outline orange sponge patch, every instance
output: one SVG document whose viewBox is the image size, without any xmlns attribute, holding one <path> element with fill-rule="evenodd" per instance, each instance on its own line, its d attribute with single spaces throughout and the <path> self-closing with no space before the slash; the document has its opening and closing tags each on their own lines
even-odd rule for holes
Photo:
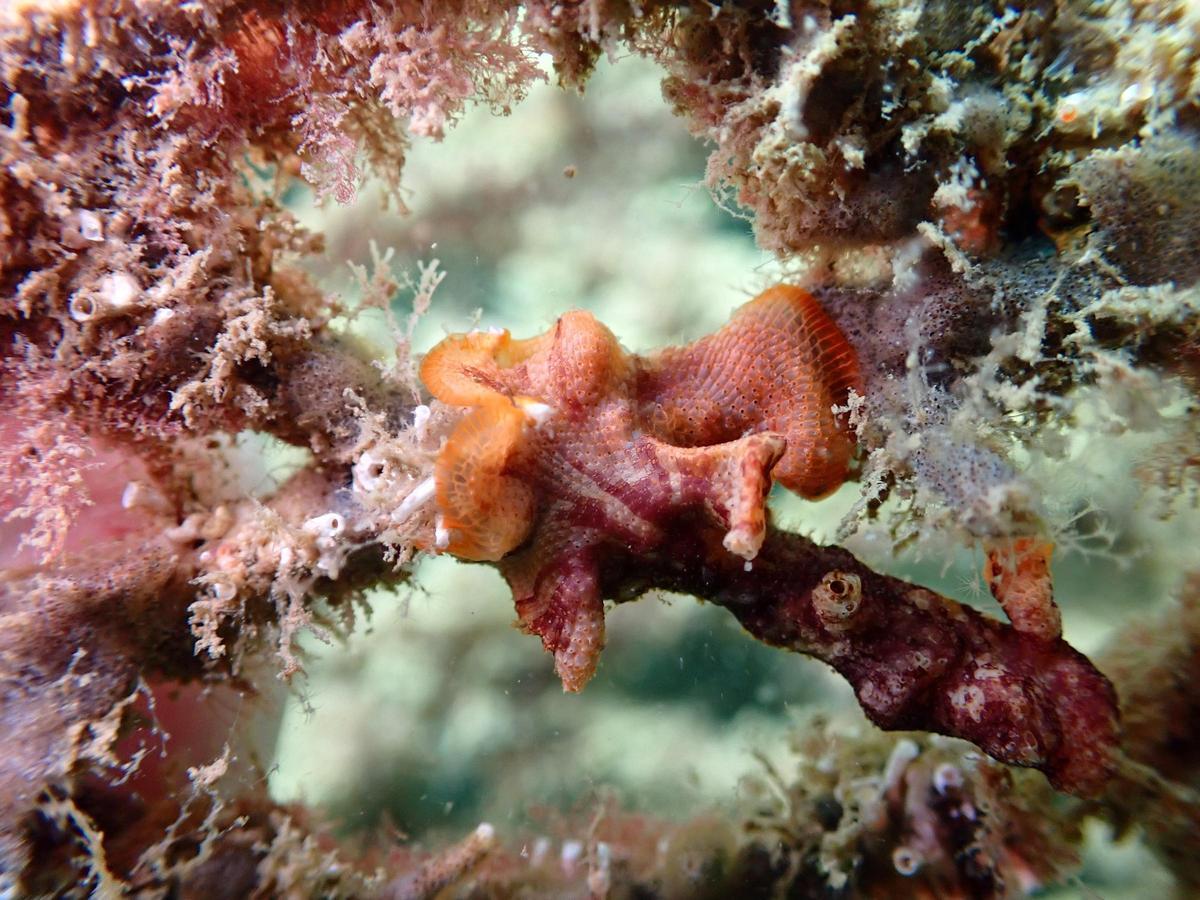
<svg viewBox="0 0 1200 900">
<path fill-rule="evenodd" d="M 984 577 L 991 591 L 1017 630 L 1047 641 L 1058 640 L 1062 631 L 1061 613 L 1054 600 L 1050 563 L 1054 544 L 1035 537 L 1016 537 L 989 541 L 984 569 Z"/>
</svg>

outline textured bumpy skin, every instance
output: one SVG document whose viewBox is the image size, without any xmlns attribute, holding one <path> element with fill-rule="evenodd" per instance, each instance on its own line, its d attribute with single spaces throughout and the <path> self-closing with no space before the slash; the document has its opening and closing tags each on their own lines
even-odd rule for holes
<svg viewBox="0 0 1200 900">
<path fill-rule="evenodd" d="M 1117 731 L 1111 686 L 1086 659 L 1045 628 L 1034 634 L 1001 624 L 924 589 L 874 574 L 845 552 L 770 530 L 763 507 L 775 474 L 785 486 L 814 498 L 842 483 L 852 462 L 853 440 L 833 407 L 845 405 L 860 376 L 853 351 L 834 323 L 805 291 L 778 286 L 745 305 L 716 335 L 644 358 L 625 354 L 614 335 L 587 312 L 570 312 L 542 337 L 516 342 L 505 332 L 450 336 L 426 357 L 420 375 L 437 399 L 471 408 L 442 450 L 435 473 L 441 548 L 466 559 L 494 561 L 512 589 L 521 626 L 542 639 L 567 690 L 579 691 L 593 675 L 604 640 L 604 599 L 632 599 L 652 586 L 691 592 L 727 607 L 760 640 L 825 660 L 851 681 L 867 714 L 882 727 L 929 730 L 969 738 L 1001 760 L 1042 769 L 1063 790 L 1096 792 L 1108 776 Z"/>
<path fill-rule="evenodd" d="M 650 432 L 665 442 L 682 446 L 703 446 L 734 439 L 751 431 L 766 429 L 783 435 L 788 445 L 773 474 L 784 487 L 813 500 L 832 492 L 845 481 L 855 444 L 831 409 L 845 403 L 850 389 L 862 390 L 856 354 L 834 322 L 811 295 L 796 286 L 780 285 L 768 290 L 735 313 L 727 327 L 686 347 L 667 349 L 643 360 L 639 368 L 639 419 Z"/>
</svg>

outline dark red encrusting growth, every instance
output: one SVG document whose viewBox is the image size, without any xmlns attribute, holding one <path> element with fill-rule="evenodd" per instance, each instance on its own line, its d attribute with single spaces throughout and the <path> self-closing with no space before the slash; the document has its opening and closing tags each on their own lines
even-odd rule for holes
<svg viewBox="0 0 1200 900">
<path fill-rule="evenodd" d="M 336 33 L 355 21 L 357 10 L 348 0 L 327 0 L 301 12 L 304 17 L 302 28 L 281 9 L 274 13 L 252 8 L 231 17 L 224 30 L 223 41 L 236 57 L 236 75 L 227 79 L 224 112 L 240 117 L 259 129 L 275 126 L 301 110 L 306 102 L 312 102 L 309 90 L 320 76 L 318 36 Z"/>
<path fill-rule="evenodd" d="M 751 567 L 724 551 L 716 534 L 691 519 L 680 520 L 654 552 L 646 554 L 613 553 L 606 558 L 600 587 L 605 596 L 631 598 L 652 587 L 690 593 L 727 608 L 752 635 L 765 643 L 813 656 L 831 665 L 851 683 L 865 712 L 874 723 L 888 730 L 924 730 L 966 738 L 1003 762 L 1041 769 L 1058 789 L 1081 795 L 1098 794 L 1112 774 L 1118 724 L 1115 693 L 1109 681 L 1085 657 L 1061 639 L 1045 642 L 928 590 L 873 572 L 841 548 L 817 546 L 803 537 L 771 529 Z"/>
</svg>

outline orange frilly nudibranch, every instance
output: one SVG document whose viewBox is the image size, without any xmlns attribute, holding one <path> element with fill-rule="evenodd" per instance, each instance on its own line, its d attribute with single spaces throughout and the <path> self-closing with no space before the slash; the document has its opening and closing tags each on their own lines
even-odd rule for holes
<svg viewBox="0 0 1200 900">
<path fill-rule="evenodd" d="M 856 444 L 844 415 L 836 412 L 861 385 L 855 353 L 837 325 L 811 295 L 799 287 L 780 284 L 741 307 L 722 329 L 689 345 L 642 356 L 626 353 L 610 330 L 585 311 L 567 312 L 545 335 L 516 341 L 506 331 L 457 334 L 446 338 L 426 355 L 419 374 L 434 397 L 445 403 L 470 408 L 441 451 L 435 469 L 438 548 L 467 560 L 495 561 L 512 588 L 522 628 L 541 637 L 567 690 L 579 690 L 593 674 L 604 637 L 601 566 L 608 551 L 651 553 L 667 529 L 688 515 L 719 526 L 725 550 L 749 561 L 758 553 L 766 531 L 765 499 L 773 479 L 806 498 L 819 498 L 836 489 L 848 476 Z"/>
<path fill-rule="evenodd" d="M 427 354 L 420 374 L 436 398 L 468 409 L 439 454 L 433 484 L 439 526 L 433 544 L 464 559 L 494 562 L 512 589 L 520 625 L 543 640 L 566 690 L 579 691 L 593 675 L 604 640 L 604 600 L 625 601 L 654 588 L 695 594 L 729 610 L 758 641 L 823 660 L 849 680 L 867 717 L 885 729 L 918 729 L 967 738 L 1000 760 L 1041 769 L 1061 789 L 1092 796 L 1104 788 L 1113 770 L 1119 718 L 1113 688 L 1088 660 L 1063 641 L 1049 573 L 1050 545 L 1030 537 L 991 541 L 988 550 L 988 584 L 1013 622 L 1009 626 L 925 589 L 872 571 L 846 551 L 768 527 L 764 504 L 773 480 L 808 498 L 821 498 L 849 476 L 856 446 L 843 410 L 861 384 L 856 356 L 843 334 L 814 298 L 798 287 L 778 285 L 743 306 L 721 330 L 689 345 L 638 357 L 623 351 L 614 335 L 587 312 L 569 312 L 541 337 L 520 341 L 505 332 L 452 335 Z"/>
</svg>

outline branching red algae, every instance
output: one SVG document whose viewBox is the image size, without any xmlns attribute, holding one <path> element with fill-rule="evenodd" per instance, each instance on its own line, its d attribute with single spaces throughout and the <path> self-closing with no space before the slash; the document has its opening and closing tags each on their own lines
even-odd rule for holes
<svg viewBox="0 0 1200 900">
<path fill-rule="evenodd" d="M 1054 632 L 1006 626 L 925 589 L 874 573 L 845 551 L 768 528 L 764 505 L 775 471 L 784 485 L 813 497 L 830 491 L 847 475 L 853 441 L 835 411 L 858 385 L 857 363 L 845 338 L 806 291 L 781 285 L 744 306 L 723 330 L 690 346 L 642 358 L 624 353 L 611 333 L 586 312 L 567 313 L 545 336 L 515 343 L 506 333 L 452 336 L 428 356 L 421 372 L 435 396 L 473 407 L 443 449 L 436 476 L 440 546 L 467 559 L 493 560 L 511 586 L 523 628 L 541 637 L 567 690 L 579 691 L 593 674 L 604 639 L 604 599 L 630 599 L 655 586 L 690 593 L 728 608 L 758 640 L 823 659 L 850 680 L 868 717 L 885 728 L 924 729 L 971 739 L 999 760 L 1042 769 L 1060 789 L 1087 795 L 1100 791 L 1110 774 L 1117 723 L 1115 697 L 1105 677 Z"/>
</svg>

